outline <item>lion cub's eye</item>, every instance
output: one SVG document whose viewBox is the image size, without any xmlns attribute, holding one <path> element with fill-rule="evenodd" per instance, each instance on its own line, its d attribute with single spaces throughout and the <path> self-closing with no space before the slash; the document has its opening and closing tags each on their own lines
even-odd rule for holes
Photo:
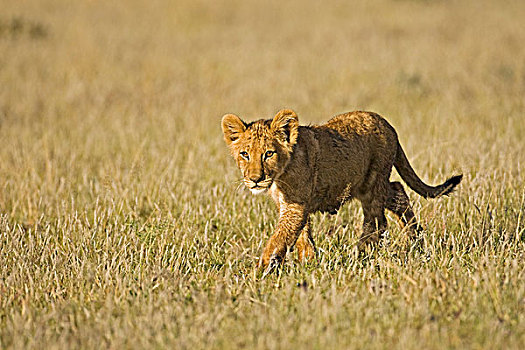
<svg viewBox="0 0 525 350">
<path fill-rule="evenodd" d="M 240 153 L 241 157 L 245 159 L 245 160 L 249 160 L 249 154 L 245 151 L 241 151 Z"/>
<path fill-rule="evenodd" d="M 266 151 L 265 155 L 265 159 L 267 159 L 271 157 L 275 154 L 275 151 L 268 150 L 270 151 Z"/>
</svg>

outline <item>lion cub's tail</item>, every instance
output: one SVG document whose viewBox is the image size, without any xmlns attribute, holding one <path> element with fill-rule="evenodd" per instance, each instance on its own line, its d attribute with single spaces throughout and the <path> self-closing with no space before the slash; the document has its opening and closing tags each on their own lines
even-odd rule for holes
<svg viewBox="0 0 525 350">
<path fill-rule="evenodd" d="M 444 195 L 450 194 L 462 179 L 462 175 L 458 175 L 451 177 L 441 184 L 437 186 L 429 186 L 422 181 L 415 172 L 409 162 L 401 146 L 398 143 L 398 149 L 394 165 L 401 177 L 410 188 L 420 195 L 426 198 L 435 198 Z"/>
</svg>

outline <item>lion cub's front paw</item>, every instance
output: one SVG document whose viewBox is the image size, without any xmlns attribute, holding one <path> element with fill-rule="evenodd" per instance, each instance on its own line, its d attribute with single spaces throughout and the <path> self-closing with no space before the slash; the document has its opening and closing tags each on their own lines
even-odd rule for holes
<svg viewBox="0 0 525 350">
<path fill-rule="evenodd" d="M 270 255 L 264 253 L 260 260 L 258 268 L 263 274 L 262 278 L 266 277 L 269 274 L 273 272 L 279 268 L 283 262 L 285 257 L 280 254 L 275 253 Z"/>
<path fill-rule="evenodd" d="M 316 252 L 315 247 L 312 242 L 311 242 L 307 240 L 298 240 L 295 247 L 296 250 L 298 255 L 299 261 L 304 262 L 314 259 L 316 255 Z"/>
</svg>

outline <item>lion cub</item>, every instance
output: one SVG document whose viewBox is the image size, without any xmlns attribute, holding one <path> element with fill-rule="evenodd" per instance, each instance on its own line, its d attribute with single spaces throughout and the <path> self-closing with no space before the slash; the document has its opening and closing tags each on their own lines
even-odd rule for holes
<svg viewBox="0 0 525 350">
<path fill-rule="evenodd" d="M 299 126 L 297 114 L 291 110 L 285 109 L 278 112 L 273 119 L 246 123 L 234 114 L 225 114 L 222 119 L 224 138 L 243 175 L 244 183 L 254 194 L 267 193 L 273 198 L 279 210 L 279 217 L 276 229 L 266 246 L 259 263 L 260 268 L 274 267 L 283 261 L 287 251 L 296 248 L 300 259 L 307 259 L 315 256 L 315 246 L 310 231 L 309 214 L 317 211 L 335 213 L 342 204 L 354 197 L 361 201 L 364 215 L 363 230 L 360 240 L 360 248 L 365 244 L 378 241 L 386 228 L 385 208 L 394 213 L 403 225 L 407 225 L 411 233 L 419 228 L 407 196 L 400 182 L 389 182 L 393 165 L 406 184 L 417 193 L 426 198 L 433 198 L 450 193 L 461 181 L 462 175 L 454 176 L 437 186 L 429 186 L 420 179 L 411 166 L 400 144 L 395 130 L 385 119 L 375 113 L 358 111 L 337 115 L 323 125 Z"/>
</svg>

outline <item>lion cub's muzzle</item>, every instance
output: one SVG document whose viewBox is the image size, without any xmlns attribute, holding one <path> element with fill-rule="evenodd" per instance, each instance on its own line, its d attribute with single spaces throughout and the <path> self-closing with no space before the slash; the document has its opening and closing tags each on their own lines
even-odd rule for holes
<svg viewBox="0 0 525 350">
<path fill-rule="evenodd" d="M 269 178 L 270 177 L 265 177 L 265 178 L 255 181 L 248 178 L 244 178 L 244 182 L 245 184 L 253 194 L 258 194 L 266 192 L 269 189 L 273 182 L 273 179 Z"/>
</svg>

